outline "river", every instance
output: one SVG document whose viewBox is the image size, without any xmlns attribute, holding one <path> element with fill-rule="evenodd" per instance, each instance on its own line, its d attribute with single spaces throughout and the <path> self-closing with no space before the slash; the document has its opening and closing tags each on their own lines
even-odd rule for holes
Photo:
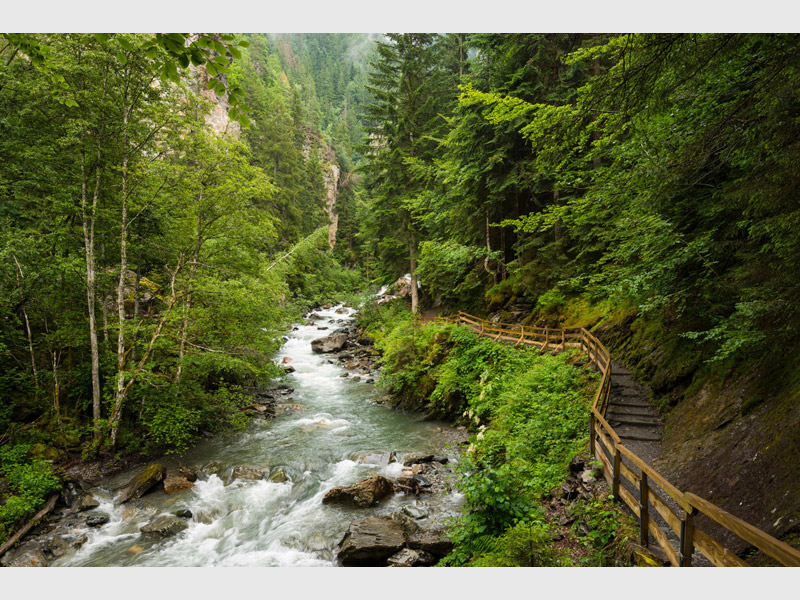
<svg viewBox="0 0 800 600">
<path fill-rule="evenodd" d="M 402 462 L 387 463 L 385 457 L 393 450 L 401 460 L 405 452 L 444 455 L 456 460 L 458 451 L 448 447 L 448 424 L 420 421 L 420 416 L 396 411 L 374 402 L 381 392 L 371 384 L 341 376 L 346 371 L 327 356 L 311 352 L 311 341 L 327 334 L 353 318 L 353 309 L 337 307 L 315 311 L 320 320 L 294 328 L 275 360 L 287 358 L 296 370 L 282 379 L 295 389 L 291 402 L 303 406 L 303 411 L 280 411 L 274 420 L 254 420 L 245 431 L 205 440 L 180 458 L 182 463 L 200 466 L 213 460 L 221 463 L 220 473 L 197 481 L 193 488 L 170 496 L 159 490 L 117 507 L 113 503 L 113 490 L 131 478 L 132 471 L 106 480 L 91 491 L 102 504 L 93 512 L 107 515 L 110 522 L 98 528 L 79 528 L 72 533 L 87 536 L 87 541 L 78 549 L 51 564 L 63 566 L 336 566 L 336 547 L 352 519 L 377 514 L 387 514 L 414 503 L 430 516 L 418 522 L 423 527 L 459 512 L 463 497 L 456 492 L 415 497 L 397 493 L 374 508 L 361 509 L 321 504 L 322 497 L 331 487 L 353 483 L 378 473 L 391 478 L 402 474 Z M 152 540 L 141 535 L 138 529 L 160 514 L 170 514 L 185 508 L 193 513 L 185 530 L 166 540 Z M 234 480 L 225 486 L 226 475 L 238 464 L 269 470 L 282 467 L 290 478 L 285 483 Z"/>
</svg>

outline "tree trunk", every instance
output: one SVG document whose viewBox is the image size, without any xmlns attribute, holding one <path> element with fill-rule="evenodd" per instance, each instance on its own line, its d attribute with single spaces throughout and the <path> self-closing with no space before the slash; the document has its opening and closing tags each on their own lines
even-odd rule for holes
<svg viewBox="0 0 800 600">
<path fill-rule="evenodd" d="M 181 329 L 178 364 L 176 372 L 175 383 L 180 384 L 182 373 L 182 361 L 184 357 L 188 330 L 189 318 L 188 314 L 191 307 L 192 296 L 191 291 L 192 283 L 196 273 L 197 265 L 199 254 L 202 244 L 202 217 L 198 211 L 196 238 L 192 256 L 187 284 L 187 289 L 185 293 L 185 300 L 182 307 L 183 317 Z"/>
<path fill-rule="evenodd" d="M 489 266 L 491 249 L 490 230 L 489 223 L 490 223 L 489 216 L 489 208 L 487 204 L 485 214 L 485 236 L 487 252 L 484 262 L 484 268 L 486 272 L 492 275 L 493 282 L 494 286 L 498 283 L 496 270 L 492 270 Z"/>
<path fill-rule="evenodd" d="M 111 428 L 111 446 L 115 449 L 124 398 L 125 384 L 125 331 L 126 317 L 124 301 L 125 297 L 124 291 L 128 265 L 127 256 L 128 201 L 128 137 L 127 133 L 128 117 L 128 108 L 123 106 L 123 148 L 121 194 L 122 205 L 121 210 L 120 259 L 120 274 L 117 287 L 118 334 L 117 347 L 117 364 L 118 368 L 116 382 L 115 402 L 113 412 L 110 420 Z"/>
<path fill-rule="evenodd" d="M 39 384 L 34 349 L 32 341 L 32 334 L 25 304 L 25 300 L 21 285 L 21 281 L 24 277 L 19 263 L 15 255 L 12 254 L 16 267 L 17 277 L 16 275 L 18 291 L 20 298 L 21 306 L 27 337 L 35 387 L 35 395 L 38 396 Z"/>
<path fill-rule="evenodd" d="M 410 274 L 412 313 L 416 315 L 419 313 L 419 301 L 416 270 L 417 264 L 417 253 L 415 235 L 413 229 L 410 233 L 409 258 L 410 262 Z"/>
<path fill-rule="evenodd" d="M 91 357 L 92 402 L 93 410 L 94 440 L 98 442 L 101 434 L 99 424 L 101 413 L 101 402 L 99 378 L 99 353 L 95 309 L 96 287 L 96 266 L 94 250 L 94 236 L 96 211 L 100 180 L 100 160 L 101 154 L 99 140 L 98 142 L 95 187 L 92 199 L 90 212 L 87 213 L 88 203 L 88 196 L 85 157 L 85 153 L 81 151 L 81 174 L 82 178 L 81 189 L 82 224 L 83 228 L 85 257 L 86 263 L 86 285 Z"/>
</svg>

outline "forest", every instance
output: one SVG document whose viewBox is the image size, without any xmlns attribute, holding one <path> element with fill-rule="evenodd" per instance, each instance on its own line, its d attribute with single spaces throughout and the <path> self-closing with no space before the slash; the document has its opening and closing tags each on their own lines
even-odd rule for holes
<svg viewBox="0 0 800 600">
<path fill-rule="evenodd" d="M 796 451 L 800 450 L 796 332 L 800 323 L 800 202 L 800 37 L 793 34 L 661 34 L 339 33 L 323 34 L 4 34 L 0 41 L 0 470 L 8 499 L 0 508 L 0 543 L 60 485 L 53 464 L 184 451 L 207 434 L 245 427 L 248 391 L 265 385 L 284 372 L 272 359 L 288 327 L 314 306 L 356 298 L 410 274 L 410 304 L 379 341 L 392 377 L 402 377 L 407 342 L 400 333 L 410 314 L 449 314 L 461 310 L 525 325 L 590 327 L 652 391 L 652 401 L 668 424 L 665 453 L 688 468 L 677 480 L 696 484 L 702 464 L 725 460 L 734 426 L 747 428 L 749 449 L 761 453 L 768 466 L 744 468 L 739 486 L 757 486 L 765 470 L 784 499 L 776 502 L 785 520 L 770 532 L 791 541 L 798 531 Z M 728 473 L 708 475 L 723 505 L 735 505 L 741 491 L 721 489 Z M 472 405 L 465 390 L 444 413 L 454 418 Z M 466 541 L 449 564 L 467 564 L 471 553 Z M 510 520 L 487 525 L 498 537 L 514 529 Z M 689 439 L 702 448 L 702 460 L 685 454 Z M 753 512 L 743 515 L 765 526 L 769 517 Z"/>
</svg>

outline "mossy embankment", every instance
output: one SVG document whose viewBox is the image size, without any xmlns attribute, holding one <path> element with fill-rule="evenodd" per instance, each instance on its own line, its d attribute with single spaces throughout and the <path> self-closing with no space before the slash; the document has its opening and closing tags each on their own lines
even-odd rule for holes
<svg viewBox="0 0 800 600">
<path fill-rule="evenodd" d="M 562 301 L 546 307 L 529 305 L 529 311 L 515 314 L 510 310 L 519 305 L 519 298 L 507 298 L 496 313 L 500 319 L 557 326 L 583 326 L 595 333 L 611 351 L 615 358 L 634 371 L 637 378 L 651 389 L 651 402 L 659 411 L 665 423 L 661 454 L 654 466 L 682 490 L 694 492 L 769 533 L 796 546 L 800 540 L 800 420 L 800 375 L 793 354 L 776 352 L 715 358 L 715 345 L 695 339 L 692 334 L 693 324 L 676 315 L 641 312 L 632 307 L 605 302 L 591 303 L 581 297 Z M 703 526 L 742 556 L 754 550 L 739 538 L 708 522 Z"/>
<path fill-rule="evenodd" d="M 593 476 L 591 463 L 570 469 L 571 460 L 588 449 L 588 410 L 598 382 L 598 374 L 575 354 L 543 355 L 528 347 L 516 348 L 476 336 L 473 331 L 455 324 L 419 325 L 402 306 L 363 309 L 360 322 L 382 354 L 381 383 L 397 408 L 420 411 L 433 418 L 449 419 L 471 430 L 470 444 L 459 463 L 456 486 L 466 499 L 463 514 L 449 528 L 456 548 L 442 563 L 453 566 L 533 566 L 591 564 L 629 564 L 639 562 L 641 554 L 632 551 L 635 528 L 607 496 L 603 483 Z M 566 480 L 575 486 L 566 493 L 561 489 Z"/>
</svg>

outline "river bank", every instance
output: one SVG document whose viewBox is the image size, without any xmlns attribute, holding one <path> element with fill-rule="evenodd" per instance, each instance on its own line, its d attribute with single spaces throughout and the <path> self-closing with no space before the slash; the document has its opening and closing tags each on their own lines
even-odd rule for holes
<svg viewBox="0 0 800 600">
<path fill-rule="evenodd" d="M 183 479 L 182 488 L 168 492 L 163 479 L 140 497 L 119 504 L 120 489 L 143 470 L 141 465 L 98 480 L 92 478 L 104 470 L 97 468 L 83 469 L 88 478 L 77 482 L 68 506 L 62 506 L 19 547 L 3 557 L 6 564 L 42 563 L 63 566 L 96 565 L 276 565 L 335 566 L 342 540 L 353 522 L 367 516 L 405 521 L 404 530 L 427 529 L 459 511 L 461 498 L 452 488 L 452 464 L 460 455 L 454 441 L 467 435 L 443 423 L 427 422 L 378 404 L 380 394 L 368 380 L 376 378 L 374 354 L 360 341 L 334 352 L 313 352 L 312 343 L 322 334 L 346 327 L 348 340 L 353 340 L 352 309 L 334 307 L 312 311 L 306 323 L 293 328 L 275 359 L 288 368 L 284 383 L 264 406 L 262 413 L 275 419 L 254 419 L 245 432 L 209 438 L 179 457 L 157 460 L 167 480 Z M 418 489 L 399 487 L 371 509 L 321 502 L 331 488 L 347 486 L 378 475 L 394 482 L 408 478 L 420 484 Z M 160 528 L 166 535 L 146 531 Z M 413 454 L 423 460 L 414 463 Z"/>
</svg>

